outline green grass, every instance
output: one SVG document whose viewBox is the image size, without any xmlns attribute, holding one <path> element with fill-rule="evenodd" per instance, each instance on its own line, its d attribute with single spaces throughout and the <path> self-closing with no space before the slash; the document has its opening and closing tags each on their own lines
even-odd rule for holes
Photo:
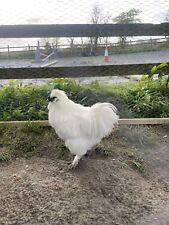
<svg viewBox="0 0 169 225">
<path fill-rule="evenodd" d="M 17 128 L 13 127 L 7 128 L 3 128 L 3 132 L 0 133 L 0 163 L 6 163 L 16 159 L 17 158 L 24 158 L 29 159 L 34 156 L 49 158 L 55 160 L 61 159 L 67 161 L 71 161 L 73 158 L 69 151 L 65 146 L 62 140 L 58 138 L 54 130 L 48 127 L 42 127 L 36 126 L 32 123 L 28 123 L 28 125 Z M 113 135 L 103 139 L 101 143 L 95 147 L 95 150 L 91 152 L 90 158 L 112 158 L 123 163 L 128 165 L 135 170 L 142 173 L 144 172 L 144 162 L 139 152 L 135 150 L 135 148 L 128 138 L 128 133 L 131 132 L 131 133 L 135 132 L 132 127 L 128 127 L 129 131 L 125 133 L 123 127 L 116 130 Z M 143 131 L 139 127 L 141 137 L 143 135 Z M 138 136 L 136 135 L 135 143 L 138 141 Z M 147 132 L 149 131 L 143 130 Z"/>
<path fill-rule="evenodd" d="M 9 54 L 6 52 L 0 52 L 0 59 L 34 59 L 35 51 L 20 51 L 16 52 L 10 52 Z"/>
<path fill-rule="evenodd" d="M 169 48 L 169 42 L 159 42 L 154 43 L 150 43 L 144 44 L 145 43 L 133 45 L 119 46 L 110 46 L 109 49 L 109 54 L 111 55 L 118 54 L 131 53 L 144 52 L 153 51 L 168 50 Z M 34 59 L 35 51 L 33 50 L 29 50 L 31 51 L 24 50 L 26 51 L 20 51 L 10 52 L 9 54 L 6 52 L 0 52 L 0 59 Z M 74 47 L 73 50 L 71 48 L 61 49 L 58 50 L 59 57 L 66 57 L 79 56 L 81 53 L 81 48 L 78 48 Z M 97 54 L 99 55 L 103 55 L 104 53 L 104 48 L 98 46 L 97 49 Z M 84 49 L 85 52 L 90 53 L 90 46 L 89 46 Z M 41 49 L 41 53 L 45 53 L 45 49 Z"/>
</svg>

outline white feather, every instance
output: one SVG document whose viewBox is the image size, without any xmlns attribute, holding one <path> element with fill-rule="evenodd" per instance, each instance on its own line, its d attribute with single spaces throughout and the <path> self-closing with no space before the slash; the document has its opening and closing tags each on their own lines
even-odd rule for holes
<svg viewBox="0 0 169 225">
<path fill-rule="evenodd" d="M 116 113 L 117 109 L 113 104 L 107 103 L 97 103 L 90 107 L 85 107 L 70 100 L 63 91 L 57 90 L 53 90 L 50 97 L 57 97 L 58 101 L 54 102 L 50 102 L 48 106 L 49 112 L 49 121 L 50 125 L 54 128 L 59 137 L 65 141 L 65 144 L 72 153 L 80 157 L 86 154 L 87 151 L 100 142 L 102 138 L 110 134 L 115 126 L 118 122 L 119 117 Z"/>
</svg>

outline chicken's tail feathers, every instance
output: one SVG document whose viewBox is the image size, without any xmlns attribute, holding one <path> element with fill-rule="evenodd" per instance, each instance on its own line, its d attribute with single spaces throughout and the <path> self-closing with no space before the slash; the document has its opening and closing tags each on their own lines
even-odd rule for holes
<svg viewBox="0 0 169 225">
<path fill-rule="evenodd" d="M 106 136 L 111 133 L 113 129 L 118 123 L 119 117 L 117 114 L 117 109 L 113 104 L 109 103 L 97 103 L 91 107 L 91 113 L 93 120 L 92 119 L 92 124 L 93 134 L 101 138 Z"/>
<path fill-rule="evenodd" d="M 113 111 L 111 112 L 117 114 L 118 112 L 118 111 L 116 107 L 116 105 L 115 107 L 112 103 L 108 103 L 104 102 L 106 103 L 98 103 L 94 104 L 91 108 L 91 110 L 96 112 L 100 112 L 100 110 L 112 109 L 111 110 Z"/>
<path fill-rule="evenodd" d="M 115 113 L 117 114 L 118 110 L 117 110 L 116 106 L 112 105 L 114 104 L 108 103 L 100 103 L 100 104 L 106 107 L 107 107 L 111 108 L 114 112 Z M 98 103 L 98 104 L 99 104 L 99 103 Z"/>
</svg>

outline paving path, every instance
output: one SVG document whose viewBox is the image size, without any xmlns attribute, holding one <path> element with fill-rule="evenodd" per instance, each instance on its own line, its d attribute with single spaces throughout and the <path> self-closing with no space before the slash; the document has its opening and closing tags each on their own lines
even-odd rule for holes
<svg viewBox="0 0 169 225">
<path fill-rule="evenodd" d="M 61 66 L 79 66 L 100 65 L 106 65 L 131 64 L 152 63 L 169 62 L 169 50 L 162 50 L 160 51 L 143 52 L 137 53 L 118 54 L 112 55 L 110 57 L 110 61 L 108 62 L 104 62 L 103 57 L 104 56 L 86 57 L 76 57 L 62 58 L 58 58 L 57 64 L 51 65 L 56 67 Z M 46 64 L 50 62 L 51 61 L 47 61 L 44 63 L 36 63 L 32 60 L 29 60 L 24 59 L 20 60 L 0 60 L 0 68 L 4 68 L 27 67 L 36 67 L 43 66 L 46 62 Z"/>
</svg>

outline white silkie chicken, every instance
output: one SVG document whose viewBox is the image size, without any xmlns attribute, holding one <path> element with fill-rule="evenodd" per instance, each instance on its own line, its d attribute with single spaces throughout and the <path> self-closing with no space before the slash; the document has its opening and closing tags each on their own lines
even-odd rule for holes
<svg viewBox="0 0 169 225">
<path fill-rule="evenodd" d="M 116 107 L 112 104 L 108 103 L 97 103 L 90 107 L 86 107 L 80 104 L 75 103 L 67 97 L 64 91 L 59 90 L 54 88 L 48 98 L 49 103 L 48 106 L 49 113 L 48 114 L 49 123 L 55 130 L 58 136 L 65 141 L 65 146 L 69 149 L 71 153 L 75 155 L 74 159 L 71 165 L 71 169 L 77 166 L 80 159 L 93 147 L 100 142 L 102 138 L 110 134 L 115 126 L 118 122 L 119 117 L 116 113 L 117 111 Z"/>
</svg>

